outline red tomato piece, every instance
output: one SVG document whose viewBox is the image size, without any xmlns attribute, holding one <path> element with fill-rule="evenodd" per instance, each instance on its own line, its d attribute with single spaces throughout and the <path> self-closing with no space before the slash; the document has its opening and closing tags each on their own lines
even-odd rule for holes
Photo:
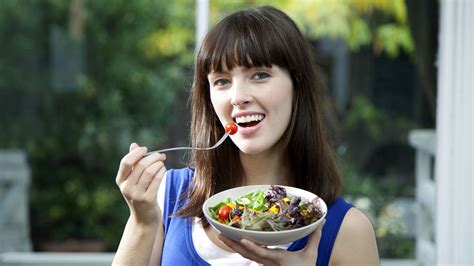
<svg viewBox="0 0 474 266">
<path fill-rule="evenodd" d="M 228 206 L 226 205 L 222 205 L 224 206 L 221 206 L 217 213 L 217 214 L 221 220 L 225 220 L 229 218 L 231 210 L 232 209 Z"/>
<path fill-rule="evenodd" d="M 225 127 L 225 132 L 229 132 L 230 135 L 232 135 L 236 133 L 238 129 L 238 126 L 234 123 L 228 123 Z"/>
</svg>

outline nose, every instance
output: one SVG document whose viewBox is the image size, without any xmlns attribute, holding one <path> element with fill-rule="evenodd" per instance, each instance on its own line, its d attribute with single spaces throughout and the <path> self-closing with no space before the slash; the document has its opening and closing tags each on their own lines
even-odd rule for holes
<svg viewBox="0 0 474 266">
<path fill-rule="evenodd" d="M 234 106 L 242 106 L 250 104 L 253 100 L 253 98 L 250 92 L 249 86 L 243 83 L 235 82 L 234 83 L 232 88 L 231 103 Z"/>
</svg>

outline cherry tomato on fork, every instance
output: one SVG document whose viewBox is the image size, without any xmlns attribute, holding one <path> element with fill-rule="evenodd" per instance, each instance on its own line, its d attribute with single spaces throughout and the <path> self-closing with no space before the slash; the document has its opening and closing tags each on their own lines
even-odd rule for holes
<svg viewBox="0 0 474 266">
<path fill-rule="evenodd" d="M 238 128 L 236 124 L 234 123 L 228 123 L 225 127 L 225 132 L 229 132 L 230 135 L 234 135 L 237 132 Z"/>
<path fill-rule="evenodd" d="M 220 207 L 217 213 L 217 214 L 222 221 L 223 219 L 223 221 L 229 218 L 231 210 L 230 206 L 224 205 Z"/>
</svg>

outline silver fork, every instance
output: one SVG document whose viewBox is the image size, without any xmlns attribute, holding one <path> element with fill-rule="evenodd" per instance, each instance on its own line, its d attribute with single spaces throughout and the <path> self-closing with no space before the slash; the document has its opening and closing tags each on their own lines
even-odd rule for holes
<svg viewBox="0 0 474 266">
<path fill-rule="evenodd" d="M 149 152 L 144 155 L 144 156 L 148 156 L 149 155 L 157 152 L 161 153 L 165 152 L 181 150 L 191 150 L 202 151 L 211 150 L 216 148 L 221 145 L 230 134 L 230 132 L 228 131 L 226 131 L 222 138 L 216 143 L 213 146 L 209 147 L 197 148 L 199 147 L 177 147 L 162 149 L 154 151 Z"/>
</svg>

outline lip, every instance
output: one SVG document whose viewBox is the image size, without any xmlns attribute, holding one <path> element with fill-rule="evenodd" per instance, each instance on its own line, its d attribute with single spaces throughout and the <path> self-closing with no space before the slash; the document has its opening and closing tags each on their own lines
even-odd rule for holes
<svg viewBox="0 0 474 266">
<path fill-rule="evenodd" d="M 259 130 L 263 123 L 265 119 L 264 117 L 264 119 L 259 122 L 259 123 L 254 126 L 250 127 L 242 127 L 237 124 L 238 125 L 238 129 L 237 133 L 243 136 L 249 136 L 253 135 Z"/>
<path fill-rule="evenodd" d="M 250 136 L 255 134 L 261 126 L 261 123 L 258 124 L 252 127 L 241 127 L 239 126 L 238 132 L 243 136 Z"/>
</svg>

